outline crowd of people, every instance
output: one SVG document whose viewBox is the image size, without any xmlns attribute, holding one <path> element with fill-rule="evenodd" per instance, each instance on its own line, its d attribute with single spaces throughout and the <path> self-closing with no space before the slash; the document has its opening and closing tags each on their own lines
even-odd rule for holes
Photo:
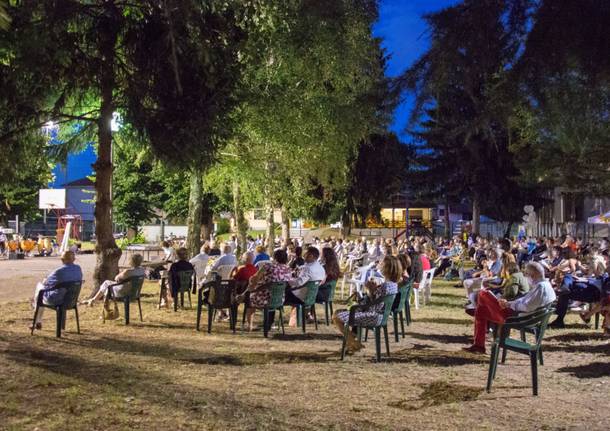
<svg viewBox="0 0 610 431">
<path fill-rule="evenodd" d="M 239 288 L 235 301 L 248 303 L 246 318 L 248 330 L 255 330 L 254 317 L 257 309 L 264 309 L 271 299 L 269 283 L 286 282 L 284 303 L 292 308 L 288 324 L 296 327 L 296 308 L 303 303 L 307 293 L 307 282 L 315 281 L 322 285 L 340 279 L 344 271 L 350 270 L 349 262 L 368 268 L 368 279 L 355 298 L 357 302 L 375 304 L 355 315 L 356 324 L 369 324 L 378 321 L 383 313 L 383 303 L 377 300 L 387 295 L 397 295 L 399 284 L 411 281 L 417 290 L 424 271 L 435 268 L 436 276 L 457 280 L 456 286 L 464 290 L 465 312 L 474 317 L 473 344 L 465 349 L 473 353 L 484 353 L 487 330 L 490 323 L 502 324 L 506 318 L 553 305 L 557 315 L 550 328 L 564 328 L 567 311 L 576 311 L 587 325 L 598 312 L 602 315 L 604 336 L 610 336 L 610 277 L 608 273 L 610 255 L 610 242 L 606 239 L 586 243 L 569 235 L 559 238 L 516 238 L 488 239 L 471 235 L 448 240 L 411 237 L 399 240 L 379 238 L 367 239 L 315 238 L 308 244 L 301 237 L 285 243 L 275 242 L 271 248 L 262 238 L 250 238 L 238 261 L 238 245 L 235 236 L 224 242 L 206 242 L 196 256 L 189 256 L 185 247 L 174 248 L 169 242 L 163 243 L 164 256 L 160 264 L 168 266 L 166 278 L 171 293 L 177 288 L 179 271 L 194 271 L 199 286 L 210 280 L 210 275 L 224 267 L 232 268 L 230 276 Z M 108 296 L 108 286 L 123 282 L 132 276 L 145 274 L 141 255 L 133 255 L 129 268 L 105 283 L 86 301 L 89 305 Z M 74 253 L 69 251 L 62 258 L 63 266 L 37 286 L 37 293 L 65 279 L 62 274 L 76 274 Z M 332 319 L 341 333 L 348 322 L 349 310 L 337 310 Z M 347 341 L 349 354 L 362 349 L 360 341 L 351 336 Z M 317 300 L 321 302 L 328 300 L 328 290 L 320 289 Z M 59 294 L 47 295 L 43 291 L 45 303 L 57 300 Z M 163 297 L 163 305 L 169 306 L 173 295 Z M 219 319 L 229 318 L 226 314 L 220 314 Z M 120 296 L 120 285 L 114 292 Z"/>
</svg>

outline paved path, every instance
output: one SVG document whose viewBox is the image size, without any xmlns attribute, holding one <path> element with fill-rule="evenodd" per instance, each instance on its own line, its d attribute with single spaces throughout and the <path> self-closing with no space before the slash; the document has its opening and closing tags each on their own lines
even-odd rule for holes
<svg viewBox="0 0 610 431">
<path fill-rule="evenodd" d="M 33 294 L 35 284 L 42 279 L 51 271 L 61 265 L 60 257 L 33 257 L 22 260 L 8 260 L 4 259 L 0 260 L 0 303 L 20 301 L 30 299 Z M 82 291 L 85 296 L 91 291 L 92 287 L 93 272 L 95 264 L 95 254 L 85 254 L 83 255 L 78 255 L 76 263 L 82 267 L 85 283 Z"/>
</svg>

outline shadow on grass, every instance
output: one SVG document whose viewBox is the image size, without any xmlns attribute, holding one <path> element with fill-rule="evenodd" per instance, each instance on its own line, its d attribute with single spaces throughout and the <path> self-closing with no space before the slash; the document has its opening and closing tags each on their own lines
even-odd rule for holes
<svg viewBox="0 0 610 431">
<path fill-rule="evenodd" d="M 465 325 L 473 325 L 474 322 L 473 319 L 465 319 L 443 318 L 414 318 L 415 323 L 420 322 L 429 323 L 442 324 Z"/>
<path fill-rule="evenodd" d="M 487 364 L 489 360 L 485 357 L 477 356 L 464 352 L 459 351 L 457 352 L 432 349 L 412 350 L 414 349 L 404 349 L 399 351 L 394 352 L 390 357 L 385 359 L 385 362 L 400 363 L 414 363 L 418 365 L 429 367 L 445 367 L 460 366 L 474 364 Z"/>
<path fill-rule="evenodd" d="M 591 378 L 610 377 L 610 363 L 606 362 L 595 362 L 585 365 L 566 367 L 561 368 L 557 370 L 558 372 L 567 373 L 578 378 Z"/>
<path fill-rule="evenodd" d="M 245 352 L 237 354 L 212 354 L 204 353 L 198 350 L 183 348 L 173 345 L 143 342 L 132 339 L 117 339 L 106 337 L 98 339 L 82 339 L 76 342 L 66 340 L 62 341 L 79 347 L 97 349 L 118 353 L 127 353 L 165 360 L 193 363 L 194 364 L 235 366 L 254 365 L 261 365 L 277 363 L 302 363 L 325 362 L 332 357 L 337 357 L 337 352 L 323 353 L 291 352 L 274 351 L 256 352 Z"/>
<path fill-rule="evenodd" d="M 452 308 L 460 309 L 464 309 L 464 301 L 448 302 L 450 301 L 436 301 L 433 299 L 431 303 L 431 305 L 439 307 Z"/>
<path fill-rule="evenodd" d="M 103 397 L 137 397 L 147 405 L 154 404 L 164 409 L 179 413 L 185 423 L 215 420 L 210 417 L 211 411 L 217 420 L 230 423 L 244 418 L 238 411 L 252 410 L 252 407 L 236 399 L 233 395 L 217 392 L 205 387 L 199 387 L 147 368 L 132 366 L 127 359 L 119 363 L 99 362 L 80 356 L 48 350 L 19 343 L 0 352 L 5 359 L 27 367 L 35 368 L 67 378 L 67 382 L 78 381 L 74 387 L 88 392 L 92 389 L 81 385 L 86 384 L 95 385 L 96 396 Z M 278 418 L 278 413 L 271 410 L 258 411 L 246 420 L 252 424 L 262 421 L 272 425 L 277 429 L 289 425 Z M 53 396 L 49 393 L 47 397 L 40 397 L 36 408 L 54 412 L 63 398 Z"/>
<path fill-rule="evenodd" d="M 419 340 L 434 341 L 447 344 L 459 344 L 466 345 L 472 343 L 472 337 L 465 335 L 436 334 L 426 334 L 414 333 L 410 333 L 406 335 L 409 337 L 414 338 Z"/>
<path fill-rule="evenodd" d="M 589 345 L 585 344 L 577 345 L 555 345 L 546 343 L 543 347 L 544 352 L 558 352 L 578 353 L 599 354 L 603 354 L 610 355 L 610 344 L 605 344 Z"/>
<path fill-rule="evenodd" d="M 303 334 L 303 333 L 290 334 L 288 333 L 284 334 L 278 333 L 273 334 L 272 339 L 282 341 L 310 341 L 314 340 L 327 341 L 338 341 L 342 340 L 342 336 L 339 334 L 327 334 L 311 332 Z"/>
<path fill-rule="evenodd" d="M 572 342 L 579 342 L 595 340 L 605 340 L 603 334 L 598 332 L 591 332 L 589 333 L 569 333 L 551 336 L 546 336 L 544 341 Z"/>
</svg>

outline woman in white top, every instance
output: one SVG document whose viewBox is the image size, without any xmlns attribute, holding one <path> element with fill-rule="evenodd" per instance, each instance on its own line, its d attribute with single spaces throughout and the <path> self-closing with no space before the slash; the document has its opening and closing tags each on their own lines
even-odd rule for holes
<svg viewBox="0 0 610 431">
<path fill-rule="evenodd" d="M 124 270 L 117 275 L 114 280 L 107 280 L 103 282 L 95 296 L 83 302 L 91 307 L 95 301 L 105 299 L 109 289 L 109 286 L 126 281 L 133 277 L 145 277 L 145 269 L 141 266 L 143 259 L 142 255 L 138 254 L 133 254 L 130 259 L 130 268 Z M 124 284 L 119 284 L 113 287 L 113 292 L 116 298 L 120 298 L 130 291 L 131 287 L 131 283 L 126 283 Z"/>
</svg>

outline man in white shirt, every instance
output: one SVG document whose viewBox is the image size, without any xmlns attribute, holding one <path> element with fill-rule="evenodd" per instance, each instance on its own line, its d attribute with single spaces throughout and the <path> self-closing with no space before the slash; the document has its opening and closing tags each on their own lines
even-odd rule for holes
<svg viewBox="0 0 610 431">
<path fill-rule="evenodd" d="M 544 278 L 544 268 L 538 262 L 530 262 L 526 265 L 525 274 L 528 278 L 528 283 L 531 287 L 529 292 L 523 296 L 512 301 L 508 301 L 504 299 L 498 299 L 490 292 L 485 289 L 481 290 L 478 297 L 478 302 L 475 315 L 474 341 L 473 345 L 463 349 L 472 353 L 485 354 L 485 340 L 488 326 L 488 322 L 503 324 L 506 318 L 522 313 L 530 313 L 541 307 L 546 306 L 554 302 L 556 298 L 556 294 L 549 281 Z"/>
<path fill-rule="evenodd" d="M 200 248 L 200 253 L 193 257 L 190 262 L 195 269 L 196 275 L 199 282 L 205 279 L 207 265 L 209 260 L 209 253 L 210 249 L 209 245 L 205 244 Z"/>
<path fill-rule="evenodd" d="M 237 266 L 237 260 L 236 256 L 232 253 L 230 245 L 225 244 L 223 247 L 223 253 L 214 263 L 210 271 L 216 271 L 222 266 L 233 266 L 233 267 Z M 222 278 L 228 278 L 227 276 Z"/>
<path fill-rule="evenodd" d="M 307 289 L 303 286 L 310 281 L 317 281 L 321 283 L 326 279 L 326 273 L 324 268 L 318 261 L 320 255 L 319 250 L 315 247 L 309 246 L 304 256 L 305 264 L 300 269 L 297 278 L 287 281 L 290 288 L 286 292 L 285 304 L 293 305 L 290 319 L 289 326 L 296 326 L 296 305 L 302 304 L 307 294 Z"/>
</svg>

